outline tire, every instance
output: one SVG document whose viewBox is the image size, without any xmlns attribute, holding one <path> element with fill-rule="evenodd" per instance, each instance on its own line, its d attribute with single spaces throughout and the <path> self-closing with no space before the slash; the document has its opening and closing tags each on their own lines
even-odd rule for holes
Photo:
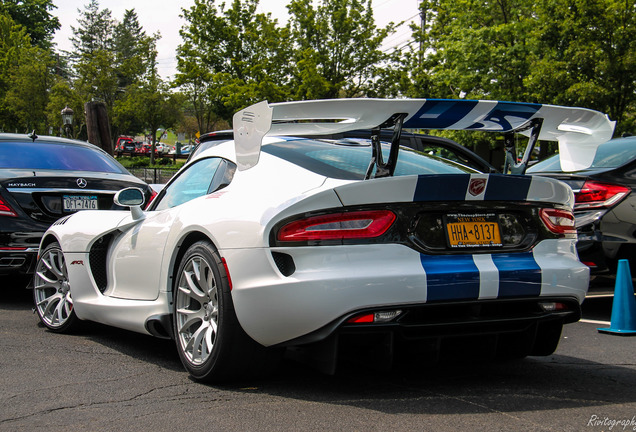
<svg viewBox="0 0 636 432">
<path fill-rule="evenodd" d="M 554 321 L 545 322 L 539 324 L 537 330 L 534 344 L 532 349 L 530 355 L 535 356 L 547 356 L 553 354 L 557 348 L 560 340 L 563 326 L 563 322 L 559 319 Z"/>
<path fill-rule="evenodd" d="M 267 349 L 254 341 L 244 332 L 238 321 L 234 309 L 227 275 L 219 254 L 208 241 L 200 241 L 188 248 L 180 263 L 174 289 L 173 322 L 177 351 L 186 370 L 197 380 L 209 382 L 226 382 L 231 380 L 253 376 L 261 373 L 262 366 L 267 363 L 263 357 L 267 355 Z"/>
<path fill-rule="evenodd" d="M 33 295 L 35 308 L 41 322 L 51 331 L 61 333 L 67 333 L 77 328 L 79 321 L 73 309 L 73 304 L 65 259 L 62 251 L 58 243 L 53 243 L 46 247 L 39 257 L 35 268 Z"/>
</svg>

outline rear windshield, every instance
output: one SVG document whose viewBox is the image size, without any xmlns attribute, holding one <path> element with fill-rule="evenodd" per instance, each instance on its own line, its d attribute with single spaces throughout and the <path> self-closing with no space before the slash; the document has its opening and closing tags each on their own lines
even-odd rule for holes
<svg viewBox="0 0 636 432">
<path fill-rule="evenodd" d="M 625 138 L 613 140 L 600 145 L 598 148 L 592 164 L 590 168 L 616 168 L 626 164 L 636 159 L 636 137 L 632 138 Z M 528 173 L 537 172 L 545 172 L 562 171 L 558 154 L 539 162 L 527 170 Z"/>
<path fill-rule="evenodd" d="M 372 148 L 367 140 L 357 140 L 345 139 L 336 141 L 330 140 L 292 140 L 263 145 L 262 151 L 281 158 L 321 175 L 332 178 L 350 180 L 360 180 L 364 178 L 372 157 Z M 394 175 L 398 176 L 428 174 L 453 174 L 478 172 L 467 167 L 446 159 L 421 153 L 411 149 L 402 147 L 399 152 L 398 161 Z M 388 159 L 390 146 L 384 142 L 382 150 L 384 161 Z"/>
<path fill-rule="evenodd" d="M 0 142 L 0 168 L 28 169 L 41 170 L 66 170 L 117 173 L 128 173 L 116 160 L 96 149 L 77 145 L 36 141 L 37 142 Z"/>
</svg>

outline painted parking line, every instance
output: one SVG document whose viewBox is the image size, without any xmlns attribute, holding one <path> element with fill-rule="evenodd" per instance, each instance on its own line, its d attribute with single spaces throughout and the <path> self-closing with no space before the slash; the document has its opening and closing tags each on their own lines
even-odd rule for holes
<svg viewBox="0 0 636 432">
<path fill-rule="evenodd" d="M 607 321 L 591 320 L 587 319 L 580 319 L 579 322 L 590 323 L 590 324 L 601 325 L 605 325 L 610 326 L 611 324 L 611 322 Z"/>
</svg>

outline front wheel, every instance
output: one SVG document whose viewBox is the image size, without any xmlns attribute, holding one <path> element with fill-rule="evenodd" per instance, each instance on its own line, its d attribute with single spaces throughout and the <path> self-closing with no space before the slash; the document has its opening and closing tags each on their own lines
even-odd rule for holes
<svg viewBox="0 0 636 432">
<path fill-rule="evenodd" d="M 254 341 L 242 330 L 235 313 L 227 275 L 219 254 L 209 242 L 201 241 L 192 245 L 186 252 L 181 261 L 174 290 L 174 331 L 178 353 L 185 368 L 195 379 L 212 382 L 228 381 L 240 377 L 245 377 L 260 373 L 264 363 L 262 357 L 268 350 Z"/>
<path fill-rule="evenodd" d="M 36 265 L 33 294 L 36 311 L 42 323 L 52 331 L 61 333 L 73 330 L 78 324 L 78 320 L 73 309 L 73 303 L 64 255 L 58 243 L 52 243 L 46 247 L 40 255 Z"/>
</svg>

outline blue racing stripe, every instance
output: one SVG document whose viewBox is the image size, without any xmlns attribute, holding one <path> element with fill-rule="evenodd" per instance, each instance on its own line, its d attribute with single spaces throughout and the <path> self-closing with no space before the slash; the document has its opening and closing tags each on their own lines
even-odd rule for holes
<svg viewBox="0 0 636 432">
<path fill-rule="evenodd" d="M 464 201 L 466 192 L 470 179 L 470 175 L 464 174 L 447 174 L 445 175 L 422 175 L 418 176 L 414 197 L 414 202 L 423 201 Z"/>
<path fill-rule="evenodd" d="M 423 129 L 443 129 L 451 126 L 460 121 L 479 103 L 478 101 L 458 100 L 427 100 L 422 106 L 417 113 L 404 123 L 403 128 L 409 128 L 411 127 Z"/>
<path fill-rule="evenodd" d="M 499 271 L 499 298 L 505 297 L 538 296 L 541 294 L 541 282 L 542 278 L 541 269 L 535 260 L 531 251 L 526 253 L 508 254 L 493 254 L 492 258 L 495 265 Z"/>
<path fill-rule="evenodd" d="M 479 295 L 480 280 L 479 271 L 474 262 L 471 255 L 439 255 L 433 256 L 421 254 L 421 263 L 426 273 L 427 287 L 427 301 L 463 300 L 464 299 L 477 299 Z"/>
<path fill-rule="evenodd" d="M 513 175 L 492 174 L 491 173 L 484 196 L 484 200 L 491 201 L 491 200 L 512 201 L 526 201 L 532 180 L 531 176 Z"/>
<path fill-rule="evenodd" d="M 489 130 L 500 131 L 504 132 L 512 130 L 518 127 L 529 119 L 543 106 L 539 104 L 526 103 L 498 102 L 494 109 L 479 122 L 465 129 Z"/>
</svg>

